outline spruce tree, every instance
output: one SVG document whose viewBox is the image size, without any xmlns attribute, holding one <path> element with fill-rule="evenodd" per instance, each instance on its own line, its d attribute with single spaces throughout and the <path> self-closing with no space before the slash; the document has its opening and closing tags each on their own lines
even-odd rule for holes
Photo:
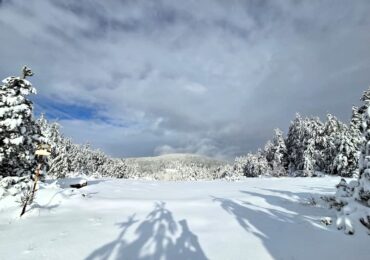
<svg viewBox="0 0 370 260">
<path fill-rule="evenodd" d="M 270 175 L 271 173 L 271 168 L 264 154 L 260 149 L 256 154 L 249 153 L 245 156 L 238 157 L 235 159 L 234 170 L 235 171 L 240 174 L 247 177 L 257 177 L 263 175 Z"/>
<path fill-rule="evenodd" d="M 323 125 L 318 118 L 307 118 L 303 119 L 298 113 L 295 119 L 291 122 L 286 143 L 287 147 L 289 164 L 289 173 L 293 175 L 298 175 L 309 176 L 313 175 L 314 171 L 319 169 L 319 164 L 317 158 L 320 158 L 320 154 L 321 150 L 318 148 L 320 143 L 320 137 L 322 130 Z"/>
<path fill-rule="evenodd" d="M 43 139 L 41 135 L 40 127 L 36 124 L 32 114 L 33 110 L 32 102 L 27 98 L 31 94 L 36 94 L 36 90 L 26 78 L 33 75 L 30 69 L 25 66 L 20 77 L 9 77 L 3 80 L 3 85 L 0 86 L 0 171 L 0 175 L 5 176 L 20 176 L 29 174 L 33 172 L 37 164 L 35 158 L 34 153 L 37 146 Z"/>
<path fill-rule="evenodd" d="M 269 163 L 273 161 L 274 157 L 275 149 L 274 144 L 269 140 L 268 140 L 264 148 L 263 152 L 266 158 Z"/>
<path fill-rule="evenodd" d="M 267 160 L 272 172 L 271 174 L 275 176 L 282 176 L 286 175 L 287 171 L 286 170 L 288 166 L 287 159 L 287 151 L 284 138 L 283 137 L 283 132 L 279 129 L 275 129 L 274 132 L 274 136 L 272 142 L 268 141 L 264 149 L 264 154 Z"/>
<path fill-rule="evenodd" d="M 300 161 L 303 155 L 303 149 L 304 149 L 302 141 L 303 141 L 303 133 L 304 123 L 302 117 L 298 114 L 297 113 L 295 118 L 291 123 L 288 132 L 286 144 L 287 144 L 288 158 L 289 166 L 288 164 L 289 173 L 292 173 L 299 169 L 299 167 Z"/>
<path fill-rule="evenodd" d="M 357 188 L 356 186 L 355 193 L 355 198 L 365 203 L 370 207 L 370 108 L 369 110 L 370 102 L 370 87 L 364 94 L 361 100 L 363 101 L 363 105 L 359 110 L 362 115 L 362 135 L 363 133 L 362 145 L 359 163 L 359 184 Z"/>
<path fill-rule="evenodd" d="M 349 127 L 345 126 L 342 130 L 337 132 L 335 136 L 334 147 L 336 155 L 331 166 L 331 174 L 333 174 L 345 177 L 351 177 L 357 173 L 359 154 L 358 150 L 359 152 L 361 141 L 359 134 L 359 129 L 356 127 L 354 128 L 350 126 Z"/>
<path fill-rule="evenodd" d="M 323 129 L 320 141 L 320 146 L 322 153 L 320 158 L 318 158 L 320 169 L 326 173 L 331 174 L 333 173 L 333 163 L 336 156 L 338 152 L 337 153 L 336 141 L 339 135 L 341 130 L 342 132 L 343 124 L 334 116 L 328 113 L 327 119 L 323 126 Z"/>
<path fill-rule="evenodd" d="M 362 115 L 360 114 L 359 109 L 358 107 L 353 106 L 352 109 L 352 114 L 350 123 L 350 127 L 356 129 L 358 129 L 360 131 L 358 135 L 359 135 L 360 137 L 361 133 Z"/>
</svg>

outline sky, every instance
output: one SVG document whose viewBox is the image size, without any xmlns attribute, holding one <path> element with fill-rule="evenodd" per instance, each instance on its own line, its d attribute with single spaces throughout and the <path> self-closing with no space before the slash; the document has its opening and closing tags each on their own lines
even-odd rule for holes
<svg viewBox="0 0 370 260">
<path fill-rule="evenodd" d="M 59 122 L 65 135 L 70 137 L 77 143 L 89 143 L 115 157 L 149 156 L 170 153 L 195 153 L 218 158 L 233 158 L 263 146 L 272 137 L 274 128 L 279 128 L 286 132 L 297 111 L 304 116 L 319 116 L 324 120 L 327 113 L 333 114 L 343 121 L 349 121 L 352 105 L 358 105 L 362 94 L 370 85 L 370 0 L 344 0 L 309 1 L 291 0 L 197 0 L 145 0 L 140 1 L 100 0 L 0 0 L 0 78 L 20 74 L 21 67 L 26 64 L 36 73 L 30 80 L 38 90 L 37 96 L 32 97 L 37 115 L 44 112 L 49 120 Z"/>
</svg>

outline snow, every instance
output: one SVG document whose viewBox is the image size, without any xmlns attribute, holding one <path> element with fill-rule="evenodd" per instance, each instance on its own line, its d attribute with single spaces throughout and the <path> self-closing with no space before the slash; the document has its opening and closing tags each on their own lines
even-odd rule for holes
<svg viewBox="0 0 370 260">
<path fill-rule="evenodd" d="M 79 183 L 82 179 L 67 179 L 41 184 L 33 205 L 22 218 L 18 218 L 21 210 L 14 197 L 8 196 L 0 201 L 0 259 L 339 259 L 368 259 L 370 238 L 364 229 L 358 229 L 354 236 L 346 235 L 328 222 L 336 222 L 336 213 L 316 203 L 321 195 L 332 195 L 340 178 L 331 177 L 321 178 L 256 178 L 235 182 L 218 181 L 176 182 L 103 179 L 87 179 L 88 185 L 80 189 L 71 189 L 68 185 Z M 351 225 L 345 217 L 339 220 L 345 225 Z"/>
<path fill-rule="evenodd" d="M 8 130 L 14 130 L 14 129 L 22 124 L 22 120 L 21 118 L 15 119 L 7 118 L 9 119 L 6 119 L 1 122 L 0 126 L 3 125 L 8 127 Z"/>
<path fill-rule="evenodd" d="M 24 139 L 24 138 L 23 136 L 19 136 L 19 137 L 12 139 L 10 139 L 10 143 L 17 145 L 19 145 L 23 143 Z"/>
</svg>

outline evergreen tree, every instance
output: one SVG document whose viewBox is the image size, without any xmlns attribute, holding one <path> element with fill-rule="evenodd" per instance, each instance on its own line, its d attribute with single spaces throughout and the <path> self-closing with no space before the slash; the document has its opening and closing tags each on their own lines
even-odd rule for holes
<svg viewBox="0 0 370 260">
<path fill-rule="evenodd" d="M 37 121 L 42 133 L 50 147 L 51 152 L 48 161 L 48 176 L 54 178 L 64 178 L 69 175 L 73 168 L 72 165 L 72 161 L 75 155 L 73 152 L 75 149 L 73 144 L 70 139 L 66 138 L 61 134 L 60 129 L 60 125 L 55 122 L 50 123 L 45 117 L 43 113 Z"/>
<path fill-rule="evenodd" d="M 277 176 L 283 176 L 287 174 L 286 170 L 288 166 L 287 159 L 287 151 L 284 138 L 283 137 L 283 132 L 279 129 L 275 129 L 274 132 L 274 136 L 272 142 L 268 141 L 265 147 L 264 152 L 266 159 L 268 162 L 272 172 L 272 175 Z"/>
<path fill-rule="evenodd" d="M 359 136 L 361 136 L 361 132 L 362 116 L 359 111 L 359 108 L 354 106 L 352 108 L 352 114 L 350 123 L 350 127 L 359 130 Z"/>
<path fill-rule="evenodd" d="M 356 127 L 349 127 L 345 126 L 342 130 L 337 132 L 334 138 L 335 150 L 336 155 L 331 166 L 331 174 L 333 174 L 345 177 L 351 177 L 357 173 L 359 154 L 361 139 L 359 135 L 359 129 Z"/>
<path fill-rule="evenodd" d="M 308 139 L 306 142 L 302 157 L 302 161 L 299 165 L 299 170 L 304 174 L 301 176 L 312 176 L 315 170 L 316 161 L 315 158 L 315 144 L 313 139 Z"/>
<path fill-rule="evenodd" d="M 355 198 L 362 201 L 370 207 L 370 108 L 369 110 L 370 102 L 370 87 L 364 94 L 361 100 L 363 101 L 363 105 L 359 110 L 362 115 L 362 125 L 361 125 L 363 137 L 362 141 L 362 145 L 359 163 L 359 184 L 357 188 L 356 186 L 355 193 Z"/>
<path fill-rule="evenodd" d="M 245 156 L 239 157 L 236 158 L 234 166 L 234 171 L 247 177 L 257 177 L 263 175 L 270 175 L 271 173 L 271 169 L 267 160 L 263 152 L 259 151 L 255 154 L 249 153 Z"/>
<path fill-rule="evenodd" d="M 287 140 L 286 142 L 288 154 L 289 167 L 289 173 L 293 175 L 298 175 L 309 176 L 313 175 L 315 170 L 319 170 L 320 165 L 319 164 L 317 158 L 320 158 L 321 154 L 321 150 L 319 149 L 322 131 L 323 124 L 321 122 L 318 118 L 307 118 L 303 119 L 298 113 L 295 119 L 291 123 L 289 128 Z"/>
<path fill-rule="evenodd" d="M 8 77 L 2 81 L 4 84 L 0 86 L 0 171 L 0 175 L 5 176 L 20 176 L 32 173 L 37 165 L 34 154 L 37 145 L 43 140 L 39 126 L 35 122 L 33 118 L 33 107 L 32 102 L 26 97 L 31 94 L 36 94 L 36 90 L 26 78 L 33 75 L 29 68 L 24 66 L 21 77 Z"/>
<path fill-rule="evenodd" d="M 269 140 L 268 140 L 264 148 L 263 154 L 264 154 L 266 158 L 270 165 L 270 161 L 272 164 L 273 158 L 274 160 L 275 149 L 274 144 Z"/>
<path fill-rule="evenodd" d="M 49 160 L 49 168 L 50 166 L 48 173 L 49 176 L 55 178 L 64 178 L 68 176 L 70 172 L 73 172 L 72 164 L 73 152 L 72 154 L 73 146 L 74 146 L 71 141 L 70 139 L 64 138 L 59 141 L 54 148 L 55 152 L 51 154 L 51 158 Z"/>
<path fill-rule="evenodd" d="M 290 173 L 291 173 L 297 170 L 298 171 L 300 158 L 304 157 L 303 156 L 303 148 L 304 150 L 303 143 L 304 123 L 302 117 L 298 114 L 296 114 L 296 118 L 292 121 L 288 131 L 286 145 L 287 143 L 288 159 L 289 164 L 288 167 Z"/>
<path fill-rule="evenodd" d="M 335 165 L 333 164 L 339 162 L 338 159 L 343 158 L 339 156 L 343 152 L 340 144 L 342 139 L 347 133 L 347 126 L 336 118 L 336 117 L 328 113 L 326 122 L 324 124 L 319 147 L 318 146 L 318 150 L 320 150 L 319 165 L 320 170 L 326 173 L 331 174 L 336 174 L 338 173 L 337 169 L 339 169 L 337 164 Z M 343 164 L 345 162 L 342 160 Z"/>
</svg>

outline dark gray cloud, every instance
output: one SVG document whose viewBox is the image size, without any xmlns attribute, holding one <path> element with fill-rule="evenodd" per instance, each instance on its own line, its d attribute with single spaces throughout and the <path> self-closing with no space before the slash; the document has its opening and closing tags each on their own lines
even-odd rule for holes
<svg viewBox="0 0 370 260">
<path fill-rule="evenodd" d="M 2 1 L 0 8 L 0 77 L 14 74 L 24 64 L 29 64 L 37 74 L 33 80 L 39 91 L 39 110 L 48 110 L 54 117 L 59 118 L 65 132 L 79 142 L 89 141 L 94 145 L 114 155 L 134 156 L 168 152 L 195 152 L 216 156 L 234 156 L 262 146 L 271 135 L 274 127 L 286 130 L 295 113 L 323 116 L 327 113 L 333 113 L 343 120 L 349 120 L 352 104 L 357 104 L 363 90 L 368 87 L 370 80 L 370 2 L 338 0 L 316 1 L 281 0 L 219 1 L 210 0 L 198 1 L 74 1 L 70 0 L 28 1 Z M 50 105 L 50 101 L 70 107 L 86 107 L 82 109 L 66 111 Z"/>
</svg>

